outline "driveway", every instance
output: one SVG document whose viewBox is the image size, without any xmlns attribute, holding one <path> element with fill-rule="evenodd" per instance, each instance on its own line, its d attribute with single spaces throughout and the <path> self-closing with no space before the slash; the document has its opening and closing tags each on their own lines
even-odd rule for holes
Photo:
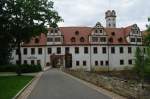
<svg viewBox="0 0 150 99">
<path fill-rule="evenodd" d="M 66 75 L 62 72 L 58 70 L 54 69 L 49 69 L 51 70 L 46 71 L 42 76 L 37 84 L 29 96 L 28 99 L 111 99 L 110 97 L 106 96 L 99 92 L 98 92 L 95 90 L 88 87 L 82 83 L 74 79 L 73 78 Z"/>
</svg>

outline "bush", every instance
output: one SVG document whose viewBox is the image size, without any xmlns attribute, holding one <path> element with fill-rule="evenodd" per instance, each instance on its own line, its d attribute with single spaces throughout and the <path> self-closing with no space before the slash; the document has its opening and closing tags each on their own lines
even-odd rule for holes
<svg viewBox="0 0 150 99">
<path fill-rule="evenodd" d="M 0 72 L 16 72 L 17 68 L 17 65 L 9 64 L 8 65 L 4 65 L 0 66 Z"/>
<path fill-rule="evenodd" d="M 25 64 L 18 66 L 20 65 L 16 65 L 8 64 L 10 65 L 6 65 L 0 66 L 0 72 L 10 72 L 23 73 L 27 73 L 38 72 L 42 70 L 41 65 L 31 65 Z"/>
</svg>

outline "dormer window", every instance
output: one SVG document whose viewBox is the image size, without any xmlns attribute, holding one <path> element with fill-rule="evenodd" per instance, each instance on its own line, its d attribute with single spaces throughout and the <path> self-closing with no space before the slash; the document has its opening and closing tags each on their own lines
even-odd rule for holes
<svg viewBox="0 0 150 99">
<path fill-rule="evenodd" d="M 104 31 L 100 30 L 100 34 L 101 33 Z"/>
<path fill-rule="evenodd" d="M 58 30 L 55 29 L 55 33 L 58 33 Z"/>
<path fill-rule="evenodd" d="M 97 29 L 96 31 L 95 29 L 95 33 L 98 33 Z"/>
<path fill-rule="evenodd" d="M 111 42 L 113 42 L 113 38 L 109 38 L 109 42 L 113 43 Z"/>
<path fill-rule="evenodd" d="M 35 38 L 35 43 L 39 43 L 39 39 L 37 38 Z"/>
<path fill-rule="evenodd" d="M 75 35 L 79 35 L 79 31 L 75 31 Z"/>
<path fill-rule="evenodd" d="M 85 41 L 84 37 L 81 37 L 80 40 L 80 42 L 84 42 Z"/>
<path fill-rule="evenodd" d="M 71 41 L 71 42 L 75 42 L 76 41 L 74 36 L 73 38 L 72 36 Z"/>
<path fill-rule="evenodd" d="M 60 42 L 61 41 L 60 37 L 56 37 L 55 40 L 55 42 Z"/>
<path fill-rule="evenodd" d="M 141 38 L 137 38 L 137 42 L 141 42 L 142 41 Z"/>
<path fill-rule="evenodd" d="M 135 42 L 135 38 L 131 38 L 131 42 Z"/>
<path fill-rule="evenodd" d="M 118 42 L 123 42 L 123 40 L 120 36 L 120 38 L 118 38 Z"/>
<path fill-rule="evenodd" d="M 53 29 L 51 29 L 51 33 L 53 33 Z"/>
<path fill-rule="evenodd" d="M 111 35 L 114 36 L 115 34 L 115 32 L 112 32 Z"/>
</svg>

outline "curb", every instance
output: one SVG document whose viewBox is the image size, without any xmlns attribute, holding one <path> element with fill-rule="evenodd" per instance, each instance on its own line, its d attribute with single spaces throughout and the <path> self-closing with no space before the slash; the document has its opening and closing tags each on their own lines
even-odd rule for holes
<svg viewBox="0 0 150 99">
<path fill-rule="evenodd" d="M 68 76 L 80 82 L 90 88 L 100 93 L 109 97 L 113 99 L 126 99 L 126 98 L 119 95 L 115 93 L 111 92 L 107 90 L 97 86 L 91 83 L 85 81 L 76 77 L 65 72 L 61 71 L 63 73 L 67 76 Z"/>
<path fill-rule="evenodd" d="M 36 81 L 38 79 L 39 81 L 38 77 L 39 79 L 43 73 L 44 72 L 39 72 L 35 77 L 22 88 L 12 99 L 20 99 L 18 98 L 22 95 L 21 94 L 25 92 L 28 87 L 30 87 L 30 85 Z M 26 99 L 25 97 L 24 99 Z M 21 99 L 22 99 L 22 98 L 21 97 Z"/>
</svg>

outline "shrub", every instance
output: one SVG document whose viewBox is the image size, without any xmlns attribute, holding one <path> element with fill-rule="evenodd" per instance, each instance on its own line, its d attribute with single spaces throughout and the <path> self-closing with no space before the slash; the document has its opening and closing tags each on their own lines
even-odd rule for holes
<svg viewBox="0 0 150 99">
<path fill-rule="evenodd" d="M 10 65 L 6 65 L 0 66 L 0 72 L 10 72 L 23 73 L 27 73 L 38 72 L 42 70 L 41 65 L 31 65 L 25 64 L 18 66 L 20 65 L 16 65 L 8 64 Z"/>
</svg>

